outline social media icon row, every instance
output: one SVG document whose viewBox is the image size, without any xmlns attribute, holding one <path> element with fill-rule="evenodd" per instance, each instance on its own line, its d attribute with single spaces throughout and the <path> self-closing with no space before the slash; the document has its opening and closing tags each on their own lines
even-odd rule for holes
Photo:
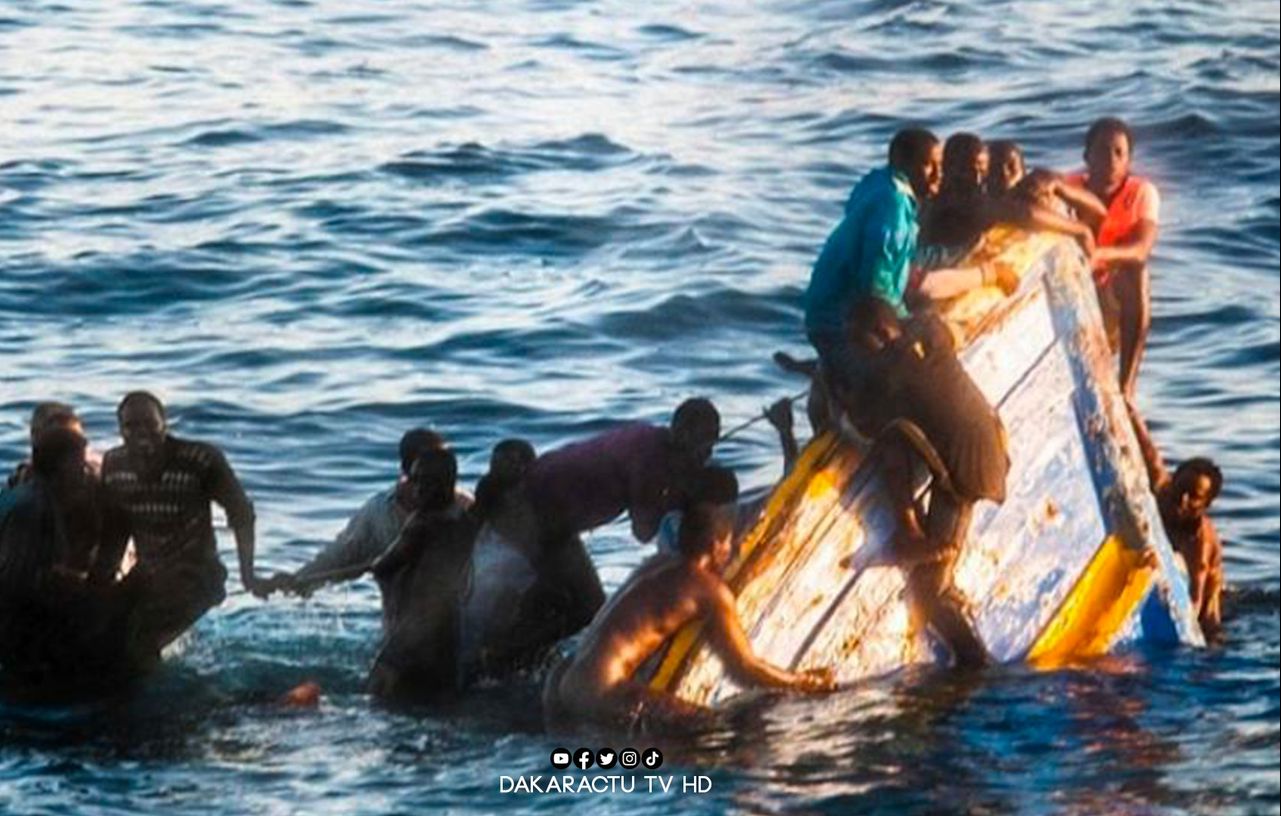
<svg viewBox="0 0 1281 816">
<path fill-rule="evenodd" d="M 663 758 L 662 752 L 655 748 L 650 748 L 642 753 L 630 748 L 617 751 L 607 747 L 595 752 L 583 747 L 572 752 L 563 748 L 555 748 L 551 754 L 551 765 L 557 769 L 567 769 L 572 765 L 582 770 L 586 770 L 594 765 L 604 769 L 610 769 L 618 765 L 627 769 L 633 769 L 642 765 L 649 770 L 654 770 L 662 766 Z"/>
</svg>

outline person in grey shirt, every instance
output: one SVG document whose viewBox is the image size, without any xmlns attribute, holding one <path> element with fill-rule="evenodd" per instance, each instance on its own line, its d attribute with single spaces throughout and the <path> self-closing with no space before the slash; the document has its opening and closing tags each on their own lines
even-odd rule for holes
<svg viewBox="0 0 1281 816">
<path fill-rule="evenodd" d="M 407 477 L 415 460 L 425 451 L 445 449 L 446 443 L 439 433 L 420 427 L 406 432 L 399 442 L 400 476 L 394 485 L 371 496 L 351 518 L 342 531 L 304 566 L 292 573 L 278 573 L 272 580 L 275 587 L 289 593 L 307 596 L 323 585 L 349 580 L 363 573 L 358 568 L 372 563 L 396 540 L 405 522 L 416 508 L 417 498 Z M 471 505 L 471 496 L 459 490 L 455 503 L 463 510 Z"/>
</svg>

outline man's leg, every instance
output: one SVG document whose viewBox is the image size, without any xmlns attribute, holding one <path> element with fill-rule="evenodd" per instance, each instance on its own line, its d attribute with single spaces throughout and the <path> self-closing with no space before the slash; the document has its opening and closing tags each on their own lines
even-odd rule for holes
<svg viewBox="0 0 1281 816">
<path fill-rule="evenodd" d="M 952 650 L 958 666 L 965 667 L 981 666 L 989 660 L 986 651 L 965 611 L 965 601 L 953 584 L 953 567 L 967 535 L 973 504 L 945 491 L 936 490 L 931 493 L 931 506 L 925 521 L 925 534 L 938 549 L 941 559 L 915 567 L 909 574 L 908 583 L 913 599 L 929 624 Z"/>
<path fill-rule="evenodd" d="M 1147 267 L 1135 270 L 1129 269 L 1118 272 L 1112 284 L 1119 300 L 1120 310 L 1120 383 L 1124 395 L 1129 402 L 1134 400 L 1139 369 L 1145 349 L 1146 341 L 1150 326 L 1150 282 Z"/>
</svg>

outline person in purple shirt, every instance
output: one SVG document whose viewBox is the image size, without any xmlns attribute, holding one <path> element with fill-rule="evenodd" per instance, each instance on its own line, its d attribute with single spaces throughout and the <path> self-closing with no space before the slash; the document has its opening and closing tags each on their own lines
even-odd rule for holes
<svg viewBox="0 0 1281 816">
<path fill-rule="evenodd" d="M 656 536 L 663 515 L 680 505 L 686 487 L 706 464 L 720 432 L 720 415 L 709 400 L 695 397 L 679 405 L 668 427 L 637 422 L 629 423 L 586 440 L 545 453 L 536 460 L 528 472 L 527 491 L 538 521 L 541 549 L 535 590 L 531 594 L 534 604 L 563 637 L 583 629 L 605 601 L 602 586 L 579 534 L 610 522 L 627 512 L 635 538 L 647 542 Z"/>
</svg>

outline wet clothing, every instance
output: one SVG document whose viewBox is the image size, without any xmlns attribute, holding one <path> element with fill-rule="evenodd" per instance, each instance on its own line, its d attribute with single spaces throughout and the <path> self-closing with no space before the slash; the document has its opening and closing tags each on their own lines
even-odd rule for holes
<svg viewBox="0 0 1281 816">
<path fill-rule="evenodd" d="M 931 506 L 924 523 L 924 533 L 940 550 L 940 557 L 910 568 L 907 575 L 907 584 L 912 602 L 927 624 L 948 644 L 960 666 L 978 666 L 986 661 L 986 651 L 967 610 L 965 600 L 955 587 L 953 581 L 954 567 L 965 541 L 972 515 L 972 503 L 940 490 L 931 492 Z"/>
<path fill-rule="evenodd" d="M 129 637 L 134 598 L 125 588 L 104 582 L 89 582 L 71 572 L 97 574 L 89 560 L 102 540 L 123 535 L 119 521 L 97 502 L 92 487 L 71 506 L 64 506 L 53 490 L 37 477 L 0 495 L 0 663 L 7 679 L 25 687 L 87 685 L 112 677 L 130 663 Z"/>
<path fill-rule="evenodd" d="M 370 678 L 373 693 L 386 697 L 428 697 L 458 688 L 462 612 L 477 529 L 475 520 L 455 507 L 443 512 L 414 512 L 407 521 L 398 539 L 373 567 L 385 604 L 391 603 L 395 612 L 386 617 L 383 638 Z"/>
<path fill-rule="evenodd" d="M 537 577 L 533 564 L 518 545 L 501 535 L 494 526 L 486 524 L 479 531 L 471 562 L 469 586 L 463 605 L 461 661 L 468 671 L 484 674 L 503 672 L 518 644 L 510 642 L 520 622 L 518 618 L 525 594 L 533 585 Z"/>
<path fill-rule="evenodd" d="M 908 334 L 877 356 L 878 374 L 871 379 L 857 401 L 871 428 L 882 429 L 898 417 L 918 425 L 945 465 L 953 490 L 964 500 L 988 499 L 997 502 L 1004 501 L 1009 464 L 1004 429 L 998 416 L 959 361 L 946 335 L 947 329 L 933 316 L 924 316 L 916 322 L 924 339 L 915 342 Z"/>
<path fill-rule="evenodd" d="M 625 511 L 629 513 L 634 529 L 656 530 L 662 515 L 676 505 L 671 475 L 675 469 L 670 430 L 665 427 L 635 422 L 544 454 L 533 463 L 527 477 L 528 493 L 547 535 L 554 539 L 583 532 L 610 522 Z"/>
<path fill-rule="evenodd" d="M 320 574 L 370 563 L 385 551 L 395 540 L 409 515 L 397 500 L 398 485 L 372 495 L 349 520 L 343 530 L 309 562 L 298 570 L 295 577 L 302 582 Z M 470 505 L 471 499 L 467 493 L 459 491 L 456 499 L 459 509 L 465 509 Z"/>
<path fill-rule="evenodd" d="M 804 300 L 806 329 L 809 334 L 832 332 L 842 335 L 846 315 L 853 304 L 862 297 L 872 294 L 890 304 L 902 318 L 907 315 L 904 299 L 918 236 L 917 205 L 912 189 L 905 176 L 887 166 L 868 173 L 854 188 L 846 204 L 844 218 L 828 238 L 814 266 Z"/>
<path fill-rule="evenodd" d="M 237 530 L 253 524 L 255 510 L 222 452 L 212 445 L 168 436 L 159 473 L 147 478 L 135 468 L 124 446 L 108 451 L 103 460 L 102 480 L 113 502 L 123 510 L 139 559 L 135 567 L 145 579 L 144 621 L 160 648 L 178 636 L 210 608 L 221 603 L 225 596 L 224 584 L 227 574 L 218 557 L 210 504 L 215 501 L 225 510 L 230 527 Z"/>
</svg>

